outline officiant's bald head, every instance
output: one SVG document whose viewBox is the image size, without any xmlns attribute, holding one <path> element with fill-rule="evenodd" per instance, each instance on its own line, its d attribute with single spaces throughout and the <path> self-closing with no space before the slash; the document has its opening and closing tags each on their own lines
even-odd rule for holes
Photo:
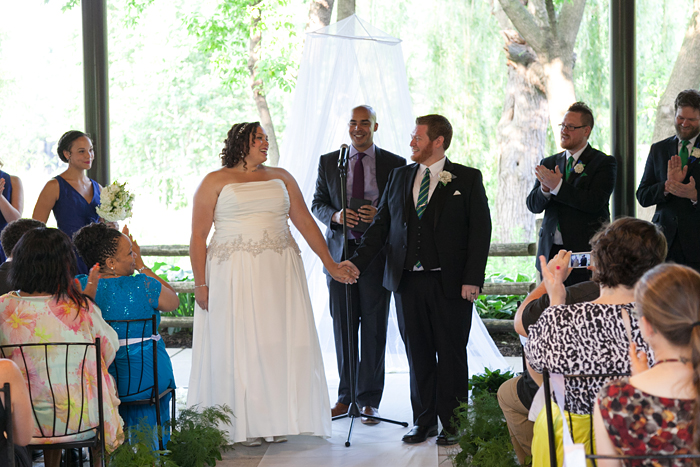
<svg viewBox="0 0 700 467">
<path fill-rule="evenodd" d="M 361 105 L 352 109 L 351 116 L 349 123 L 349 134 L 354 147 L 360 152 L 365 151 L 373 145 L 373 136 L 379 127 L 376 121 L 376 114 L 373 108 L 368 105 Z"/>
</svg>

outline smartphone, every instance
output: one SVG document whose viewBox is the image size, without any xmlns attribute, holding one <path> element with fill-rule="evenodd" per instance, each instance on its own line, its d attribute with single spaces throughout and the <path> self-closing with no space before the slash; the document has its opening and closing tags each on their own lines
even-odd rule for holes
<svg viewBox="0 0 700 467">
<path fill-rule="evenodd" d="M 570 264 L 569 268 L 586 268 L 592 265 L 591 252 L 577 252 L 571 254 Z"/>
</svg>

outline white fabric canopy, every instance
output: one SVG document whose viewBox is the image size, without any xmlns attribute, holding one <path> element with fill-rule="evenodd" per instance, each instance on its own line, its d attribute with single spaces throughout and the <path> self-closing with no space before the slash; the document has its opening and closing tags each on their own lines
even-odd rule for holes
<svg viewBox="0 0 700 467">
<path fill-rule="evenodd" d="M 409 142 L 414 122 L 403 54 L 400 41 L 354 15 L 329 26 L 307 34 L 292 108 L 287 117 L 287 125 L 279 164 L 295 176 L 308 205 L 313 201 L 319 156 L 339 148 L 342 143 L 349 144 L 348 125 L 351 109 L 359 105 L 368 104 L 376 110 L 379 127 L 373 138 L 377 146 L 405 157 L 410 154 Z M 335 362 L 335 350 L 326 281 L 321 262 L 295 230 L 294 234 L 301 249 L 322 350 L 326 361 Z M 507 369 L 508 365 L 490 338 L 475 311 L 469 345 L 469 364 L 470 374 L 482 373 L 483 367 Z M 386 367 L 387 372 L 408 370 L 404 347 L 398 331 L 393 298 L 387 342 Z M 325 226 L 319 224 L 321 230 L 325 232 Z"/>
</svg>

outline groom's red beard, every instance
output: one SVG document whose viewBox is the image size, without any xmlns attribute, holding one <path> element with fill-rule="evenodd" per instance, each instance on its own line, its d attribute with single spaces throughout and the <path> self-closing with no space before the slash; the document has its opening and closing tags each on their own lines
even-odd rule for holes
<svg viewBox="0 0 700 467">
<path fill-rule="evenodd" d="M 422 163 L 430 158 L 433 154 L 433 149 L 430 145 L 425 148 L 411 155 L 411 159 L 418 164 Z"/>
</svg>

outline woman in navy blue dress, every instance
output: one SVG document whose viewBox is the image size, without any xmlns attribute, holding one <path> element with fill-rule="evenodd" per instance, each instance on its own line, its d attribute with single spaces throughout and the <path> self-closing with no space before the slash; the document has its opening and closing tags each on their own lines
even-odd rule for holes
<svg viewBox="0 0 700 467">
<path fill-rule="evenodd" d="M 0 170 L 0 192 L 3 194 L 0 197 L 0 233 L 8 223 L 20 218 L 23 210 L 24 197 L 22 184 L 19 177 L 10 175 L 5 172 Z M 8 254 L 5 253 L 0 245 L 0 263 L 5 262 Z"/>
<path fill-rule="evenodd" d="M 72 130 L 63 135 L 59 141 L 57 151 L 59 158 L 68 164 L 68 169 L 48 182 L 43 189 L 38 198 L 32 217 L 37 220 L 46 223 L 52 210 L 57 223 L 58 228 L 72 238 L 74 233 L 84 226 L 101 220 L 95 209 L 100 205 L 101 186 L 95 181 L 88 177 L 86 171 L 91 168 L 94 157 L 93 145 L 88 135 L 80 131 Z M 78 274 L 87 274 L 89 269 L 82 260 L 78 257 Z"/>
</svg>

